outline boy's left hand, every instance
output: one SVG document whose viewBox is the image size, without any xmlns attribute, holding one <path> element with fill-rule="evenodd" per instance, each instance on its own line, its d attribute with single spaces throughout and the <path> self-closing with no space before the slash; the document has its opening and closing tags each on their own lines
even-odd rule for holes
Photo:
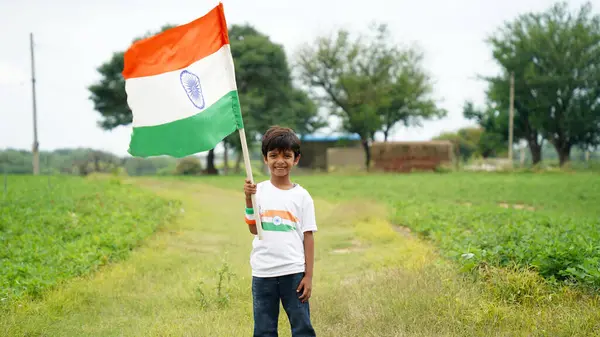
<svg viewBox="0 0 600 337">
<path fill-rule="evenodd" d="M 297 289 L 298 293 L 302 292 L 301 296 L 299 298 L 303 304 L 304 303 L 311 297 L 312 289 L 312 277 L 308 276 L 304 276 L 299 285 Z"/>
</svg>

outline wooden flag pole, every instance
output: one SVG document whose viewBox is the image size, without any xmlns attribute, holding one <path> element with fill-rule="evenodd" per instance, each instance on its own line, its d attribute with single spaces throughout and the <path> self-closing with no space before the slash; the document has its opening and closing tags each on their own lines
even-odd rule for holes
<svg viewBox="0 0 600 337">
<path fill-rule="evenodd" d="M 250 160 L 249 153 L 247 145 L 246 137 L 244 128 L 240 128 L 239 131 L 240 139 L 242 148 L 242 152 L 248 180 L 250 180 L 253 185 L 254 182 Z M 254 193 L 251 197 L 254 212 L 254 216 L 256 223 L 257 232 L 259 240 L 262 240 L 263 236 L 263 232 L 259 210 L 258 205 L 256 201 L 256 196 Z"/>
</svg>

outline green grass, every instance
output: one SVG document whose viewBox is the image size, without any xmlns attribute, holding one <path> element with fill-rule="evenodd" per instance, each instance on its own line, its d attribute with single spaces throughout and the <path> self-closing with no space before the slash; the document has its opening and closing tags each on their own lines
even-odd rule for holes
<svg viewBox="0 0 600 337">
<path fill-rule="evenodd" d="M 298 179 L 315 197 L 319 231 L 316 236 L 316 259 L 311 312 L 318 336 L 593 336 L 600 327 L 599 297 L 587 295 L 570 286 L 550 285 L 534 271 L 481 265 L 485 277 L 475 279 L 459 271 L 460 265 L 443 257 L 437 247 L 388 221 L 398 217 L 394 206 L 399 200 L 386 198 L 393 195 L 409 198 L 418 190 L 431 193 L 432 202 L 446 203 L 466 202 L 467 195 L 445 199 L 443 195 L 457 195 L 442 188 L 456 184 L 452 175 L 412 175 L 404 176 L 373 176 L 365 180 L 349 177 L 303 177 Z M 15 336 L 246 336 L 252 333 L 252 306 L 249 257 L 252 237 L 243 221 L 243 178 L 197 178 L 131 179 L 131 183 L 146 188 L 148 194 L 181 201 L 183 213 L 178 219 L 162 227 L 131 253 L 127 260 L 107 265 L 90 275 L 76 278 L 46 293 L 41 300 L 27 300 L 14 303 L 0 317 L 0 335 Z M 280 315 L 280 336 L 291 336 L 284 311 Z M 490 184 L 513 178 L 483 175 L 475 177 Z M 480 202 L 491 208 L 496 202 L 490 197 Z M 464 184 L 468 183 L 469 175 L 458 175 Z M 540 209 L 548 198 L 540 195 Z M 341 185 L 349 194 L 331 194 L 340 191 Z M 509 198 L 509 188 L 498 198 Z M 439 184 L 440 194 L 435 194 L 434 182 Z M 477 208 L 476 199 L 470 199 L 473 205 L 464 207 Z M 413 196 L 425 201 L 427 196 Z M 479 198 L 487 193 L 477 192 Z"/>
<path fill-rule="evenodd" d="M 8 181 L 8 193 L 0 198 L 0 287 L 0 298 L 2 305 L 25 297 L 40 298 L 46 289 L 72 277 L 86 274 L 109 262 L 124 259 L 131 249 L 155 230 L 157 226 L 169 219 L 172 211 L 168 201 L 143 193 L 139 189 L 110 181 L 94 181 L 71 177 L 51 177 L 9 176 Z"/>
<path fill-rule="evenodd" d="M 331 200 L 344 200 L 367 199 L 387 204 L 392 222 L 411 228 L 415 232 L 434 241 L 441 249 L 445 256 L 460 262 L 468 270 L 484 265 L 505 266 L 517 265 L 526 268 L 532 268 L 551 281 L 576 282 L 596 289 L 600 288 L 600 176 L 592 173 L 571 174 L 561 173 L 529 174 L 514 174 L 460 173 L 447 174 L 376 175 L 366 176 L 302 176 L 297 178 L 313 195 Z M 229 188 L 240 188 L 240 178 L 202 178 L 201 181 Z"/>
</svg>

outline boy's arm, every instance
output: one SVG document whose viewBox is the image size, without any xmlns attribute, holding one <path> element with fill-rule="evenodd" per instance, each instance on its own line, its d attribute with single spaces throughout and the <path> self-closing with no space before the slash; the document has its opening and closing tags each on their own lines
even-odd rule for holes
<svg viewBox="0 0 600 337">
<path fill-rule="evenodd" d="M 312 231 L 304 232 L 304 242 L 305 260 L 306 266 L 305 277 L 309 277 L 312 279 L 313 275 L 314 263 L 314 237 Z"/>
<path fill-rule="evenodd" d="M 252 234 L 257 235 L 258 235 L 257 230 L 257 228 L 255 224 L 253 225 L 249 225 L 248 228 L 249 226 L 249 230 Z"/>
<path fill-rule="evenodd" d="M 299 298 L 303 304 L 304 303 L 309 300 L 312 294 L 312 284 L 314 261 L 314 237 L 312 231 L 304 231 L 304 240 L 305 262 L 305 273 L 296 291 L 300 294 Z"/>
<path fill-rule="evenodd" d="M 301 293 L 299 299 L 303 302 L 308 301 L 312 294 L 312 281 L 314 273 L 314 233 L 317 229 L 314 208 L 314 203 L 310 197 L 305 199 L 302 219 L 303 219 L 302 227 L 304 239 L 305 270 L 305 274 L 298 287 L 297 292 Z"/>
<path fill-rule="evenodd" d="M 314 267 L 314 232 L 317 231 L 314 202 L 310 196 L 304 199 L 303 212 L 303 223 L 302 223 L 304 239 L 304 243 L 305 263 L 306 267 L 304 275 L 312 279 L 313 275 Z"/>
<path fill-rule="evenodd" d="M 246 206 L 245 221 L 248 225 L 249 230 L 252 234 L 257 235 L 257 231 L 255 217 L 253 208 L 251 195 L 256 193 L 256 188 L 257 188 L 256 184 L 252 184 L 250 180 L 246 179 L 244 186 Z"/>
<path fill-rule="evenodd" d="M 247 224 L 250 232 L 255 235 L 258 235 L 257 231 L 256 222 L 254 219 L 254 215 L 253 214 L 251 215 L 252 219 L 248 219 L 250 218 L 247 216 L 245 218 Z M 253 207 L 251 198 L 246 198 L 246 208 L 248 209 L 252 209 Z"/>
</svg>

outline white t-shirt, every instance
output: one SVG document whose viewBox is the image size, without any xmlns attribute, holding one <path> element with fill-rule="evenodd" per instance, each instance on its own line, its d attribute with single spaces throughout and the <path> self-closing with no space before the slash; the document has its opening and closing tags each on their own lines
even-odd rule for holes
<svg viewBox="0 0 600 337">
<path fill-rule="evenodd" d="M 297 184 L 289 190 L 283 190 L 276 187 L 268 180 L 257 184 L 256 197 L 261 218 L 263 231 L 263 239 L 259 240 L 257 235 L 254 239 L 250 260 L 252 271 L 252 275 L 258 277 L 272 277 L 304 272 L 305 268 L 304 243 L 304 232 L 317 230 L 313 200 L 307 190 Z M 247 221 L 253 222 L 255 215 L 245 215 Z"/>
</svg>

